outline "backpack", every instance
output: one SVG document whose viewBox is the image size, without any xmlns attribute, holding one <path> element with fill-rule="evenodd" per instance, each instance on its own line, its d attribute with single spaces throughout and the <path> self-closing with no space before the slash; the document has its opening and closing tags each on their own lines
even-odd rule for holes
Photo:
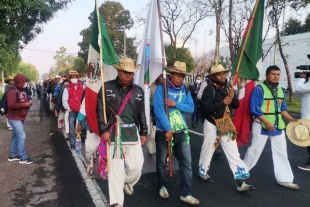
<svg viewBox="0 0 310 207">
<path fill-rule="evenodd" d="M 3 96 L 0 101 L 0 114 L 1 116 L 6 115 L 8 110 L 7 101 L 7 95 L 10 90 L 14 90 L 16 94 L 16 101 L 18 98 L 18 93 L 16 88 L 10 88 Z"/>
</svg>

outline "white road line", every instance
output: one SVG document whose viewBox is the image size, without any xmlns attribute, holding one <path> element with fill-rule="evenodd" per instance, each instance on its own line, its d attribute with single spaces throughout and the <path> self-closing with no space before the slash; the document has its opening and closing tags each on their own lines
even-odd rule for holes
<svg viewBox="0 0 310 207">
<path fill-rule="evenodd" d="M 74 151 L 76 150 L 71 150 L 71 152 L 74 158 L 78 168 L 85 183 L 88 191 L 96 207 L 108 207 L 110 206 L 108 201 L 107 199 L 101 190 L 101 189 L 95 180 L 88 176 L 87 171 L 87 166 L 83 158 L 82 159 L 82 155 L 76 155 L 78 154 Z M 69 147 L 69 143 L 67 141 L 68 145 Z"/>
<path fill-rule="evenodd" d="M 188 131 L 190 132 L 197 135 L 202 136 L 203 136 L 203 134 L 195 131 L 189 130 Z"/>
</svg>

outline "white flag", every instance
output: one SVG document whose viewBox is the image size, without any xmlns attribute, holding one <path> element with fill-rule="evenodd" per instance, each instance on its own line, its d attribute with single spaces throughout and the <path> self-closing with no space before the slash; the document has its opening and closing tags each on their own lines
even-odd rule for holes
<svg viewBox="0 0 310 207">
<path fill-rule="evenodd" d="M 161 40 L 161 32 L 159 25 L 161 23 L 159 17 L 157 0 L 151 0 L 147 18 L 141 44 L 140 45 L 139 55 L 138 56 L 137 63 L 140 67 L 139 71 L 135 73 L 134 83 L 144 88 L 145 106 L 145 110 L 148 127 L 148 131 L 150 134 L 150 87 L 149 89 L 150 84 L 154 82 L 162 73 L 162 58 L 166 59 L 164 54 L 162 54 L 162 48 L 163 46 Z"/>
</svg>

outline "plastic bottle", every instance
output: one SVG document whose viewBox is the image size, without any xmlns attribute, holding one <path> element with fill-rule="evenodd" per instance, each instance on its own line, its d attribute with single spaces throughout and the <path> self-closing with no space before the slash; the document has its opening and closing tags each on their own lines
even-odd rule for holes
<svg viewBox="0 0 310 207">
<path fill-rule="evenodd" d="M 75 145 L 75 149 L 77 154 L 80 155 L 82 150 L 82 145 L 80 133 L 77 133 L 76 141 Z"/>
</svg>

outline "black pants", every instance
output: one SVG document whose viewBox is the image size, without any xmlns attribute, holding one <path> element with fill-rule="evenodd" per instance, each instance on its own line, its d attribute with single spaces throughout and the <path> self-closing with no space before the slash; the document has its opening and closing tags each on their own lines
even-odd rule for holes
<svg viewBox="0 0 310 207">
<path fill-rule="evenodd" d="M 309 158 L 310 160 L 310 146 L 307 147 Z"/>
<path fill-rule="evenodd" d="M 41 91 L 37 91 L 37 95 L 38 99 L 41 99 Z"/>
</svg>

